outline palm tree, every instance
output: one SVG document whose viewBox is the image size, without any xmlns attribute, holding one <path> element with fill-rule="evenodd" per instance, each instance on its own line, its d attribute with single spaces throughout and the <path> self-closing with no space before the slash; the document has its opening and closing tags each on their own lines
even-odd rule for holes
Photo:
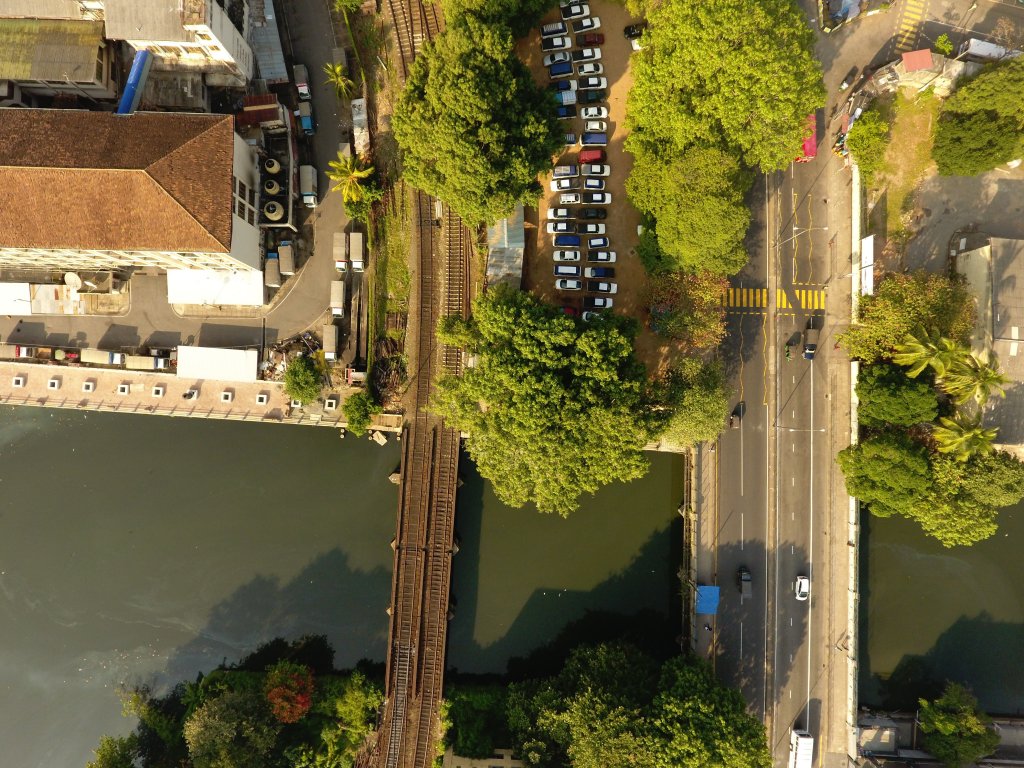
<svg viewBox="0 0 1024 768">
<path fill-rule="evenodd" d="M 910 368 L 906 374 L 913 379 L 930 366 L 938 377 L 942 377 L 955 362 L 962 359 L 970 353 L 954 341 L 941 336 L 935 328 L 926 333 L 921 327 L 913 334 L 908 334 L 903 344 L 897 345 L 893 360 L 896 364 Z"/>
<path fill-rule="evenodd" d="M 332 189 L 341 192 L 345 203 L 359 202 L 364 196 L 364 190 L 362 186 L 362 180 L 370 176 L 374 171 L 374 167 L 361 168 L 358 160 L 339 152 L 337 160 L 329 161 L 329 169 L 325 174 L 335 183 Z"/>
<path fill-rule="evenodd" d="M 346 74 L 344 65 L 337 63 L 325 63 L 323 66 L 323 71 L 327 77 L 326 83 L 335 89 L 337 96 L 340 100 L 350 100 L 355 93 L 355 84 Z"/>
<path fill-rule="evenodd" d="M 940 425 L 933 426 L 933 435 L 939 452 L 953 454 L 958 461 L 965 461 L 974 456 L 986 455 L 992 452 L 993 448 L 992 444 L 998 432 L 998 429 L 986 429 L 981 426 L 981 419 L 980 415 L 975 418 L 954 420 L 944 417 L 940 417 Z"/>
<path fill-rule="evenodd" d="M 999 372 L 998 367 L 987 365 L 971 354 L 963 360 L 955 362 L 941 380 L 941 388 L 954 399 L 957 404 L 962 404 L 973 398 L 982 407 L 993 393 L 1005 398 L 1004 388 L 1009 382 L 1008 378 Z"/>
</svg>

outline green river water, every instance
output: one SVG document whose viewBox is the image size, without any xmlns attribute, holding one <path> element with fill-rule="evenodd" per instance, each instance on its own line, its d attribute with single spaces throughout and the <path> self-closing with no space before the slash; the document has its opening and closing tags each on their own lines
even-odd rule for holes
<svg viewBox="0 0 1024 768">
<path fill-rule="evenodd" d="M 379 446 L 326 429 L 150 417 L 4 408 L 0 410 L 0 730 L 4 766 L 23 768 L 74 768 L 84 765 L 102 733 L 126 733 L 134 724 L 121 716 L 117 688 L 122 682 L 162 686 L 238 658 L 263 640 L 325 633 L 336 649 L 336 665 L 347 666 L 362 658 L 385 659 L 397 487 L 386 480 L 399 463 L 399 443 Z M 464 457 L 457 520 L 460 547 L 452 576 L 457 612 L 450 626 L 449 665 L 462 671 L 502 671 L 506 660 L 549 641 L 565 623 L 595 608 L 626 612 L 648 607 L 670 614 L 678 593 L 679 529 L 675 512 L 681 496 L 681 461 L 677 456 L 651 455 L 652 471 L 640 482 L 605 489 L 567 521 L 502 506 Z"/>
</svg>

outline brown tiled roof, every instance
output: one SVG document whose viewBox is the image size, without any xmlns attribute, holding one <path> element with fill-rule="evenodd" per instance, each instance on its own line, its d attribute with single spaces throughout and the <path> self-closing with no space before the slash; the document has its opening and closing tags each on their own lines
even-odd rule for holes
<svg viewBox="0 0 1024 768">
<path fill-rule="evenodd" d="M 59 249 L 230 252 L 232 212 L 233 123 L 231 116 L 177 113 L 138 113 L 128 116 L 72 110 L 1 109 L 0 114 L 0 247 Z"/>
</svg>

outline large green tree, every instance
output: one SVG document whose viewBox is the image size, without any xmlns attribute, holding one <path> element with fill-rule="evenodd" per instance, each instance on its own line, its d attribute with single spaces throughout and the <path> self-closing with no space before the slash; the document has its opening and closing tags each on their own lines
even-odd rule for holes
<svg viewBox="0 0 1024 768">
<path fill-rule="evenodd" d="M 722 686 L 706 661 L 690 656 L 678 656 L 663 666 L 658 696 L 654 700 L 651 716 L 657 735 L 655 742 L 659 768 L 770 768 L 772 764 L 764 727 L 748 710 L 740 691 Z"/>
<path fill-rule="evenodd" d="M 627 101 L 627 120 L 631 132 L 626 147 L 635 153 L 639 144 L 671 157 L 695 145 L 723 145 L 737 152 L 748 166 L 758 166 L 766 172 L 787 167 L 799 153 L 809 115 L 826 103 L 820 67 L 813 54 L 814 36 L 801 9 L 791 0 L 665 0 L 649 12 L 650 30 L 645 34 L 643 50 L 634 56 L 634 84 Z"/>
<path fill-rule="evenodd" d="M 973 418 L 962 417 L 954 419 L 941 417 L 938 424 L 933 426 L 933 436 L 939 452 L 951 455 L 959 461 L 965 461 L 975 456 L 981 456 L 991 453 L 993 449 L 992 444 L 997 434 L 998 429 L 982 427 L 980 414 Z"/>
<path fill-rule="evenodd" d="M 396 106 L 393 125 L 395 136 L 404 152 L 404 174 L 413 185 L 445 201 L 470 224 L 489 223 L 509 215 L 517 203 L 534 204 L 541 192 L 537 174 L 550 167 L 552 156 L 561 146 L 562 135 L 550 92 L 538 87 L 522 62 L 515 56 L 512 34 L 506 25 L 484 22 L 470 13 L 449 20 L 446 30 L 425 47 L 412 66 L 407 84 Z"/>
<path fill-rule="evenodd" d="M 889 125 L 876 109 L 868 109 L 858 118 L 848 132 L 846 145 L 856 160 L 861 172 L 865 174 L 869 185 L 874 174 L 881 169 L 888 144 Z"/>
<path fill-rule="evenodd" d="M 969 353 L 967 349 L 953 340 L 941 336 L 937 330 L 926 331 L 920 327 L 913 334 L 909 334 L 902 343 L 897 345 L 892 356 L 893 362 L 907 368 L 907 375 L 913 379 L 929 368 L 940 378 L 957 363 L 965 358 Z"/>
<path fill-rule="evenodd" d="M 900 367 L 884 363 L 860 367 L 856 388 L 859 421 L 863 426 L 882 427 L 888 424 L 910 426 L 934 421 L 938 413 L 938 402 L 934 388 L 929 381 L 909 378 Z"/>
<path fill-rule="evenodd" d="M 901 432 L 889 431 L 872 436 L 840 452 L 837 458 L 845 477 L 848 492 L 868 505 L 871 512 L 880 517 L 899 515 L 914 518 L 917 507 L 927 496 L 932 484 L 931 471 L 926 449 Z"/>
<path fill-rule="evenodd" d="M 656 218 L 658 243 L 663 254 L 671 260 L 676 268 L 691 271 L 705 271 L 718 275 L 730 275 L 739 271 L 747 261 L 743 241 L 751 219 L 743 196 L 750 186 L 752 176 L 734 155 L 714 147 L 691 146 L 674 158 L 668 158 L 641 145 L 633 148 L 637 155 L 625 188 L 631 201 L 640 211 Z"/>
<path fill-rule="evenodd" d="M 879 281 L 874 295 L 862 297 L 859 304 L 857 323 L 841 336 L 841 342 L 852 357 L 867 363 L 892 359 L 896 349 L 919 327 L 935 328 L 938 334 L 960 344 L 968 344 L 973 329 L 975 313 L 973 298 L 962 280 L 921 270 L 906 274 L 891 274 Z"/>
<path fill-rule="evenodd" d="M 453 426 L 470 434 L 465 445 L 482 475 L 491 481 L 498 498 L 515 507 L 534 501 L 540 511 L 567 514 L 577 508 L 579 497 L 609 483 L 636 479 L 644 474 L 648 465 L 641 452 L 650 435 L 644 371 L 633 355 L 633 327 L 621 318 L 608 314 L 588 323 L 579 322 L 526 293 L 498 288 L 476 300 L 471 321 L 446 325 L 441 335 L 443 342 L 466 345 L 476 361 L 461 377 L 444 377 L 438 382 L 432 407 Z"/>
<path fill-rule="evenodd" d="M 991 537 L 997 530 L 998 509 L 1014 505 L 1024 498 L 1024 464 L 1006 452 L 995 452 L 961 461 L 949 456 L 939 455 L 932 456 L 932 473 L 934 485 L 927 504 L 922 504 L 916 517 L 924 531 L 938 540 L 945 546 L 968 546 Z"/>
<path fill-rule="evenodd" d="M 187 743 L 192 764 L 196 768 L 261 768 L 273 764 L 272 754 L 280 727 L 272 719 L 268 708 L 262 698 L 237 691 L 228 691 L 204 703 L 184 722 L 183 733 Z"/>
<path fill-rule="evenodd" d="M 956 403 L 961 405 L 973 399 L 979 406 L 984 406 L 993 394 L 1005 397 L 1004 387 L 1009 383 L 1009 379 L 999 371 L 997 367 L 984 363 L 972 354 L 966 354 L 952 364 L 941 380 L 942 390 L 954 398 Z"/>
<path fill-rule="evenodd" d="M 518 753 L 528 765 L 543 768 L 568 765 L 574 768 L 605 768 L 610 765 L 631 768 L 768 768 L 771 764 L 764 726 L 748 713 L 740 692 L 721 686 L 707 663 L 692 656 L 675 657 L 660 665 L 631 645 L 613 643 L 576 648 L 561 673 L 553 678 L 512 685 L 509 700 L 509 718 Z"/>
<path fill-rule="evenodd" d="M 1017 58 L 986 67 L 978 76 L 961 84 L 955 93 L 943 103 L 932 152 L 940 174 L 968 176 L 990 170 L 999 164 L 1018 156 L 1024 145 L 1024 101 L 1019 97 L 1024 91 L 1024 59 Z"/>
<path fill-rule="evenodd" d="M 920 700 L 919 722 L 925 748 L 950 768 L 960 768 L 992 753 L 1001 740 L 992 726 L 992 721 L 978 706 L 977 699 L 962 685 L 950 682 L 940 698 L 932 702 Z"/>
<path fill-rule="evenodd" d="M 705 363 L 698 358 L 683 357 L 667 373 L 662 385 L 662 394 L 660 398 L 668 408 L 671 414 L 665 422 L 659 437 L 673 444 L 682 447 L 691 447 L 701 442 L 713 439 L 719 434 L 725 422 L 731 390 L 727 386 L 723 369 L 719 362 Z"/>
</svg>

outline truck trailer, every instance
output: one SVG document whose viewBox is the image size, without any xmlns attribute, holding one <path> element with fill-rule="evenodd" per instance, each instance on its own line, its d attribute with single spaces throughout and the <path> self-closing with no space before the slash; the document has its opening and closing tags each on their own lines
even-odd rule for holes
<svg viewBox="0 0 1024 768">
<path fill-rule="evenodd" d="M 365 268 L 365 261 L 364 240 L 362 232 L 351 232 L 349 235 L 349 260 L 353 271 L 358 272 L 363 272 Z"/>
<path fill-rule="evenodd" d="M 125 361 L 125 354 L 118 352 L 114 352 L 96 349 L 85 348 L 81 350 L 79 354 L 81 363 L 97 365 L 112 366 L 122 366 Z"/>
<path fill-rule="evenodd" d="M 324 357 L 325 361 L 332 362 L 337 359 L 338 339 L 338 327 L 330 323 L 330 325 L 324 325 L 322 329 L 323 347 Z"/>
<path fill-rule="evenodd" d="M 150 355 L 127 355 L 125 358 L 125 365 L 126 369 L 137 370 L 151 370 L 155 371 L 164 370 L 168 370 L 170 361 L 167 358 Z"/>
<path fill-rule="evenodd" d="M 344 317 L 345 294 L 345 281 L 340 279 L 332 281 L 331 285 L 330 300 L 330 309 L 333 317 Z"/>
<path fill-rule="evenodd" d="M 335 269 L 343 273 L 348 271 L 349 267 L 347 240 L 347 233 L 343 232 L 335 232 L 333 236 L 333 254 Z"/>
<path fill-rule="evenodd" d="M 300 193 L 303 204 L 307 207 L 311 208 L 315 208 L 318 202 L 317 185 L 317 173 L 316 168 L 310 165 L 299 165 L 299 179 Z"/>
<path fill-rule="evenodd" d="M 791 733 L 789 764 L 789 768 L 813 768 L 814 738 L 806 731 L 794 729 Z"/>
</svg>

